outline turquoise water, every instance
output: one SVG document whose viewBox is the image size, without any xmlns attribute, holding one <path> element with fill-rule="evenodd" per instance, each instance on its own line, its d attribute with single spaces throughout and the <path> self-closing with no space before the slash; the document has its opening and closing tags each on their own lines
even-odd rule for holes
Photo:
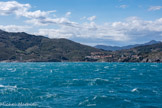
<svg viewBox="0 0 162 108">
<path fill-rule="evenodd" d="M 29 108 L 68 108 L 66 107 L 74 108 L 78 107 L 85 108 L 83 107 L 114 108 L 162 108 L 162 64 L 150 63 L 0 63 L 0 107 Z"/>
</svg>

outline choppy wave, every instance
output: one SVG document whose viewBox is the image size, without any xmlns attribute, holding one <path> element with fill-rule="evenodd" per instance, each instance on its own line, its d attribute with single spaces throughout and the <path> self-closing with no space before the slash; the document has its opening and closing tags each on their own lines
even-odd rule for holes
<svg viewBox="0 0 162 108">
<path fill-rule="evenodd" d="M 17 88 L 16 84 L 15 86 L 11 86 L 5 85 L 7 86 L 3 85 L 0 85 L 0 88 L 7 88 L 8 89 L 13 88 Z"/>
<path fill-rule="evenodd" d="M 161 99 L 162 101 L 162 75 L 161 71 L 162 67 L 162 64 L 150 63 L 87 63 L 11 63 L 0 63 L 0 102 L 6 103 L 3 105 L 7 105 L 7 103 L 18 105 L 18 103 L 29 103 L 41 108 L 62 108 L 69 107 L 73 108 L 80 107 L 94 107 L 123 108 L 150 107 L 161 108 L 162 106 Z M 27 106 L 30 108 L 33 106 Z"/>
</svg>

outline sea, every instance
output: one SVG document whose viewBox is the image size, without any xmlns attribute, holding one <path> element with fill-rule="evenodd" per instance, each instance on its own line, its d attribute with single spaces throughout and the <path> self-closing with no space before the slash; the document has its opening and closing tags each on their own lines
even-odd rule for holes
<svg viewBox="0 0 162 108">
<path fill-rule="evenodd" d="M 151 108 L 162 108 L 162 63 L 0 63 L 0 108 L 90 108 Z"/>
</svg>

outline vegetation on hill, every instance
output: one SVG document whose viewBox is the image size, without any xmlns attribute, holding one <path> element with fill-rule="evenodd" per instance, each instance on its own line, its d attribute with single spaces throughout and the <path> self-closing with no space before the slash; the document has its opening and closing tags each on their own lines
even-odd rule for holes
<svg viewBox="0 0 162 108">
<path fill-rule="evenodd" d="M 72 62 L 86 61 L 93 62 L 123 62 L 162 62 L 162 42 L 151 45 L 145 45 L 137 47 L 130 49 L 115 51 L 105 51 L 101 50 L 88 46 L 77 43 L 70 40 L 64 39 L 50 39 L 46 37 L 40 36 L 30 35 L 26 33 L 11 33 L 0 30 L 0 61 L 13 62 L 59 62 L 63 61 Z"/>
<path fill-rule="evenodd" d="M 86 56 L 91 54 L 91 52 L 96 52 L 101 50 L 98 50 L 98 49 L 84 45 L 65 39 L 50 39 L 46 37 L 41 36 L 37 36 L 31 35 L 24 33 L 9 33 L 4 31 L 0 31 L 0 61 L 11 61 L 30 62 L 51 62 L 70 61 L 84 61 L 85 57 Z"/>
<path fill-rule="evenodd" d="M 157 44 L 141 46 L 130 49 L 117 51 L 107 51 L 100 53 L 101 52 L 94 54 L 93 52 L 90 57 L 89 55 L 88 58 L 95 59 L 98 61 L 115 62 L 162 62 L 162 43 L 157 43 Z"/>
</svg>

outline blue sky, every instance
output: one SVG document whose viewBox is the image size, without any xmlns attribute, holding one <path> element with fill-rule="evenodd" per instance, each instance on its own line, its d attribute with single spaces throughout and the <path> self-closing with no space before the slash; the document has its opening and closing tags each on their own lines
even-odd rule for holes
<svg viewBox="0 0 162 108">
<path fill-rule="evenodd" d="M 46 36 L 50 38 L 65 38 L 73 40 L 83 44 L 92 45 L 102 44 L 107 45 L 119 45 L 121 46 L 131 44 L 141 43 L 146 42 L 152 40 L 162 40 L 162 0 L 11 0 L 0 0 L 0 28 L 7 31 L 18 32 L 25 32 L 38 35 L 42 35 Z"/>
</svg>

